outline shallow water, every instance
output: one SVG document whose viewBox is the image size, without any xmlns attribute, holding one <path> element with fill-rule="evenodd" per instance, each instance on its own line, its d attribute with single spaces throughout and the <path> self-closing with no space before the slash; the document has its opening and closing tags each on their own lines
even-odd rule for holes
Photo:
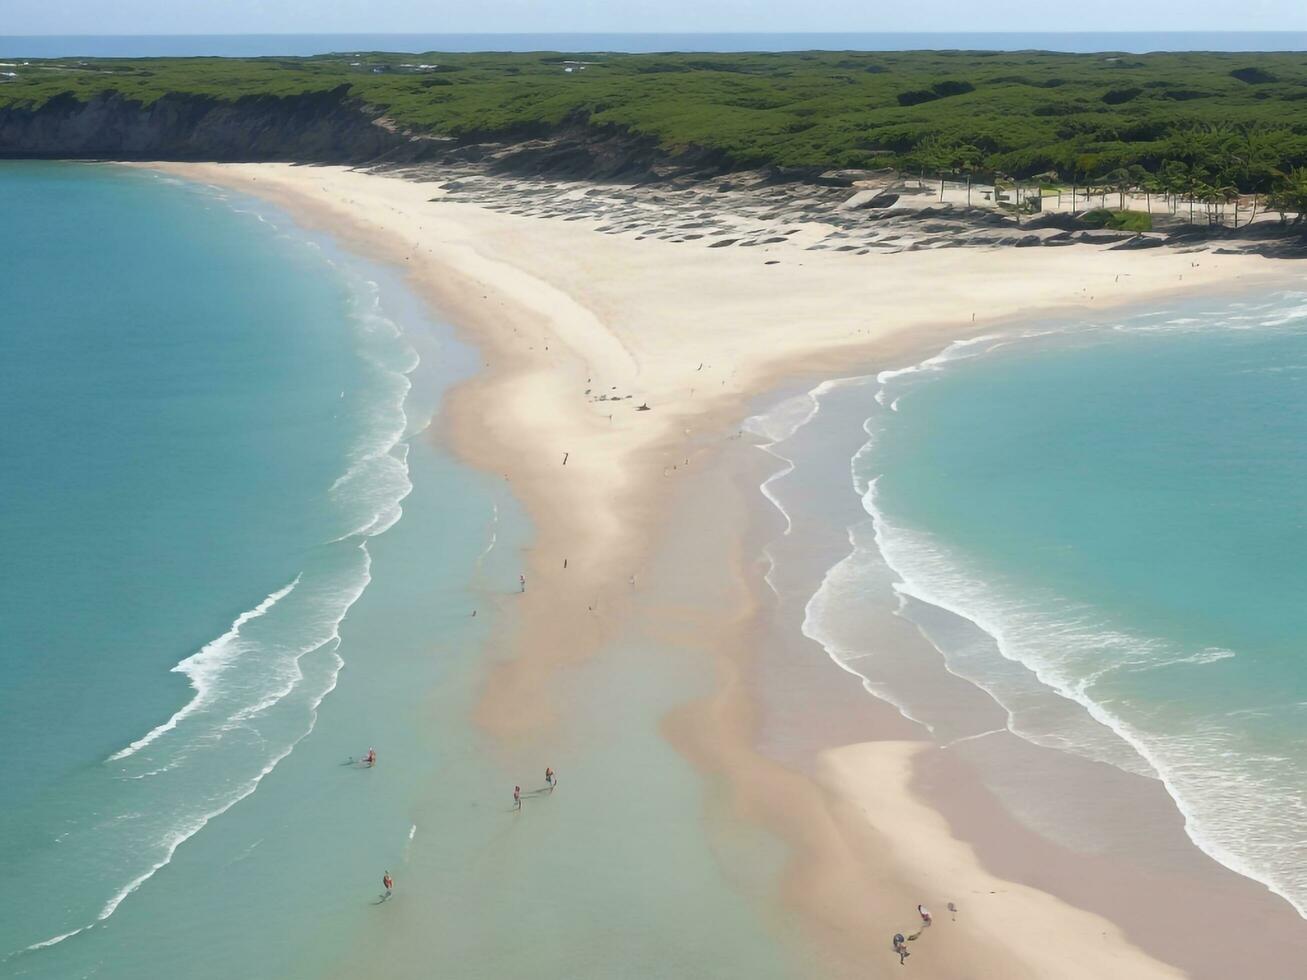
<svg viewBox="0 0 1307 980">
<path fill-rule="evenodd" d="M 437 331 L 395 278 L 295 229 L 272 208 L 148 173 L 90 165 L 8 164 L 0 172 L 13 249 L 3 277 L 3 514 L 9 558 L 1 572 L 4 686 L 0 691 L 0 737 L 20 761 L 6 781 L 0 827 L 0 956 L 4 972 L 30 976 L 229 976 L 238 963 L 280 964 L 266 975 L 308 975 L 297 947 L 374 882 L 383 864 L 402 860 L 408 781 L 340 764 L 377 742 L 392 767 L 417 743 L 409 723 L 417 694 L 439 680 L 442 658 L 430 656 L 430 636 L 443 635 L 449 660 L 475 650 L 482 624 L 466 623 L 496 516 L 509 543 L 522 523 L 501 488 L 454 464 L 421 438 L 446 384 L 470 368 L 469 354 Z M 386 617 L 417 584 L 424 616 Z M 421 528 L 421 561 L 389 555 Z M 389 530 L 404 518 L 408 536 Z"/>
<path fill-rule="evenodd" d="M 707 827 L 708 790 L 659 733 L 665 713 L 709 689 L 710 667 L 628 635 L 561 685 L 571 729 L 551 742 L 499 745 L 472 721 L 504 608 L 511 608 L 531 530 L 505 483 L 459 465 L 428 434 L 446 387 L 476 364 L 393 275 L 297 228 L 277 209 L 216 190 L 132 170 L 94 165 L 13 164 L 0 167 L 0 196 L 27 251 L 3 271 L 0 329 L 12 357 L 0 361 L 5 491 L 0 500 L 9 558 L 0 571 L 0 736 L 22 763 L 0 789 L 0 977 L 357 977 L 384 961 L 391 975 L 642 977 L 685 975 L 790 976 L 794 965 L 761 910 L 782 857 L 772 841 Z M 537 795 L 545 764 L 560 770 L 558 794 Z M 529 791 L 524 813 L 511 812 L 512 784 Z M 380 756 L 374 770 L 352 764 L 372 745 Z M 383 871 L 395 875 L 394 897 L 379 902 Z"/>
<path fill-rule="evenodd" d="M 836 486 L 862 505 L 844 524 L 848 542 L 832 554 L 822 585 L 808 603 L 805 630 L 872 690 L 947 740 L 981 734 L 931 695 L 939 665 L 988 693 L 1000 708 L 999 723 L 1031 741 L 1162 779 L 1184 813 L 1191 838 L 1216 858 L 1306 908 L 1307 759 L 1302 740 L 1307 688 L 1302 555 L 1307 552 L 1307 295 L 1283 293 L 1255 298 L 1191 301 L 1086 323 L 1031 323 L 952 347 L 919 366 L 821 388 L 753 423 L 779 441 L 771 450 L 802 465 L 817 441 L 864 430 L 853 458 L 842 444 L 843 472 L 804 492 L 802 468 L 767 488 L 783 507 Z M 901 663 L 869 628 L 875 610 L 890 608 L 922 630 L 943 658 Z"/>
</svg>

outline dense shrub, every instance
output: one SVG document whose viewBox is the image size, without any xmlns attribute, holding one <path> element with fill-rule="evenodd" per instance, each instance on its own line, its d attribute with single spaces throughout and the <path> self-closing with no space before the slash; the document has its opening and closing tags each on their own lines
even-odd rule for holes
<svg viewBox="0 0 1307 980">
<path fill-rule="evenodd" d="M 170 92 L 232 102 L 246 97 L 287 98 L 336 92 L 416 132 L 471 138 L 545 133 L 562 124 L 595 126 L 606 134 L 625 131 L 675 151 L 705 149 L 728 166 L 767 164 L 788 168 L 894 165 L 930 169 L 918 150 L 928 138 L 964 150 L 973 171 L 1026 176 L 1056 170 L 1065 179 L 1100 176 L 1112 168 L 1141 165 L 1153 170 L 1169 159 L 1199 165 L 1213 177 L 1247 189 L 1267 189 L 1270 174 L 1287 171 L 1307 160 L 1307 59 L 1292 53 L 1164 53 L 1130 56 L 1011 52 L 918 51 L 620 55 L 599 53 L 377 54 L 265 59 L 53 60 L 16 68 L 18 78 L 0 82 L 0 107 L 70 111 L 106 91 L 147 106 Z"/>
</svg>

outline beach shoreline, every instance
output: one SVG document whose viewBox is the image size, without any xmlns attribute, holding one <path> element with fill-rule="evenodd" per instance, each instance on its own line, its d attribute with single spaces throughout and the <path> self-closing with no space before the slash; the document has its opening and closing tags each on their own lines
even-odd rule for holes
<svg viewBox="0 0 1307 980">
<path fill-rule="evenodd" d="M 987 692 L 951 671 L 934 642 L 879 594 L 894 595 L 888 566 L 873 578 L 860 558 L 859 645 L 842 650 L 842 633 L 810 632 L 816 595 L 826 590 L 825 576 L 851 552 L 845 529 L 870 521 L 849 479 L 848 460 L 866 444 L 862 423 L 873 405 L 868 385 L 841 384 L 842 405 L 825 384 L 820 414 L 778 444 L 765 467 L 741 471 L 741 505 L 754 501 L 756 530 L 746 551 L 767 554 L 769 587 L 755 587 L 757 621 L 739 646 L 748 652 L 749 697 L 759 716 L 753 745 L 761 754 L 830 788 L 850 819 L 849 839 L 875 832 L 884 858 L 900 862 L 903 878 L 916 882 L 931 909 L 952 901 L 989 919 L 981 931 L 1007 934 L 1035 976 L 1074 975 L 1074 966 L 1038 960 L 1055 929 L 1040 912 L 1003 908 L 1019 886 L 1034 887 L 1116 925 L 1102 931 L 1194 976 L 1218 976 L 1242 969 L 1255 976 L 1289 976 L 1307 941 L 1307 929 L 1290 904 L 1257 881 L 1225 868 L 1190 839 L 1181 813 L 1161 782 L 1059 749 L 1042 747 L 1012 734 L 1004 707 Z M 1004 883 L 965 885 L 968 873 L 935 862 L 963 841 L 980 867 Z M 905 795 L 926 809 L 909 819 L 896 805 Z M 1090 976 L 1122 971 L 1121 963 L 1097 962 Z M 918 833 L 940 816 L 948 833 Z M 921 708 L 931 732 L 906 718 Z M 898 787 L 891 800 L 881 797 L 887 783 Z M 1231 930 L 1247 943 L 1229 944 Z"/>
<path fill-rule="evenodd" d="M 871 957 L 894 969 L 886 928 L 868 934 L 867 921 L 911 911 L 924 872 L 896 864 L 886 843 L 911 825 L 926 837 L 924 849 L 948 854 L 950 880 L 997 881 L 915 785 L 927 744 L 889 710 L 861 739 L 829 732 L 814 773 L 789 770 L 758 753 L 759 699 L 741 675 L 747 648 L 769 642 L 761 625 L 756 525 L 769 505 L 750 481 L 765 458 L 737 435 L 749 409 L 776 386 L 901 366 L 1033 312 L 1052 316 L 1202 289 L 1252 288 L 1289 272 L 1257 257 L 1113 252 L 1085 245 L 1056 250 L 952 250 L 872 257 L 806 253 L 782 243 L 749 253 L 677 243 L 606 238 L 576 223 L 499 214 L 462 201 L 428 207 L 434 187 L 351 170 L 265 165 L 166 164 L 154 168 L 265 197 L 314 226 L 406 271 L 420 293 L 482 351 L 483 370 L 451 394 L 440 433 L 466 462 L 505 479 L 526 510 L 536 534 L 525 558 L 526 593 L 494 642 L 505 652 L 491 669 L 476 717 L 506 755 L 584 719 L 568 718 L 558 675 L 611 644 L 634 616 L 668 605 L 667 549 L 682 548 L 680 563 L 727 564 L 727 602 L 695 613 L 702 651 L 717 664 L 718 692 L 671 715 L 662 728 L 672 743 L 728 795 L 730 814 L 766 827 L 791 853 L 781 891 L 831 956 L 823 975 L 864 975 Z M 1042 944 L 1091 975 L 1172 976 L 1180 973 L 1132 944 L 1111 921 L 1067 904 L 1051 890 L 1023 892 L 1022 917 L 1037 915 Z M 1008 976 L 1049 975 L 1025 936 L 1007 936 L 1011 919 L 966 929 L 967 944 L 938 942 L 945 930 L 925 936 L 937 976 L 960 975 L 965 963 Z M 672 532 L 695 509 L 719 513 L 723 499 L 741 501 L 755 530 L 722 519 L 690 542 Z M 859 808 L 894 814 L 887 824 L 856 816 Z"/>
</svg>

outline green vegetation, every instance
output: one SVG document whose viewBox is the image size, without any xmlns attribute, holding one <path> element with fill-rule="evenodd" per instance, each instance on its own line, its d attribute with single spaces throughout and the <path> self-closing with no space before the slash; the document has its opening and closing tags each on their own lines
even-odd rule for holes
<svg viewBox="0 0 1307 980">
<path fill-rule="evenodd" d="M 1099 208 L 1082 214 L 1081 219 L 1091 228 L 1108 229 L 1135 232 L 1152 231 L 1152 218 L 1150 213 L 1129 210 L 1121 211 L 1112 211 Z"/>
<path fill-rule="evenodd" d="M 109 91 L 148 104 L 171 92 L 229 100 L 343 91 L 415 131 L 467 138 L 537 134 L 567 122 L 630 132 L 654 140 L 669 153 L 694 148 L 710 151 L 731 167 L 858 168 L 891 166 L 921 172 L 1027 179 L 1050 185 L 1092 182 L 1113 189 L 1151 185 L 1158 194 L 1202 200 L 1214 194 L 1280 194 L 1295 168 L 1307 167 L 1307 56 L 1291 53 L 1166 53 L 1143 55 L 958 52 L 801 52 L 778 54 L 563 55 L 554 53 L 505 54 L 336 55 L 302 59 L 241 59 L 67 60 L 16 65 L 17 78 L 0 82 L 0 110 L 85 99 Z"/>
</svg>

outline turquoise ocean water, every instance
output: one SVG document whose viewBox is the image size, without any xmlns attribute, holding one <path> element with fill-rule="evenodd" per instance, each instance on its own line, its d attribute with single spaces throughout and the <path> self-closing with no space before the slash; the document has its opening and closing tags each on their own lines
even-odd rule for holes
<svg viewBox="0 0 1307 980">
<path fill-rule="evenodd" d="M 382 868 L 400 867 L 412 838 L 410 787 L 432 761 L 421 735 L 422 692 L 467 667 L 487 620 L 469 620 L 474 590 L 495 578 L 493 543 L 511 543 L 521 523 L 501 488 L 456 465 L 422 437 L 446 384 L 470 370 L 471 356 L 431 324 L 398 280 L 298 231 L 273 210 L 211 189 L 117 167 L 19 163 L 0 166 L 0 212 L 7 235 L 0 279 L 1 516 L 7 557 L 0 570 L 0 737 L 12 761 L 0 792 L 0 976 L 315 976 L 347 942 L 362 896 L 374 897 Z M 347 764 L 373 743 L 387 765 L 366 773 Z"/>
<path fill-rule="evenodd" d="M 1163 780 L 1196 843 L 1231 868 L 1259 880 L 1307 913 L 1307 563 L 1307 293 L 1283 292 L 1258 297 L 1193 299 L 1088 322 L 1029 324 L 958 344 L 910 368 L 833 382 L 781 406 L 755 426 L 782 438 L 775 452 L 795 460 L 825 432 L 864 429 L 865 437 L 838 482 L 863 505 L 847 527 L 848 541 L 808 604 L 804 630 L 877 693 L 943 735 L 953 722 L 858 623 L 869 602 L 889 597 L 938 649 L 948 670 L 986 691 L 1007 710 L 1008 728 L 1029 740 Z"/>
<path fill-rule="evenodd" d="M 6 549 L 0 571 L 0 739 L 11 761 L 0 787 L 0 978 L 354 978 L 384 967 L 390 976 L 664 977 L 670 967 L 685 975 L 791 976 L 793 948 L 757 911 L 781 857 L 773 841 L 707 829 L 708 789 L 658 732 L 665 714 L 712 687 L 711 668 L 631 637 L 568 678 L 566 727 L 521 744 L 496 744 L 474 722 L 501 606 L 512 606 L 530 529 L 503 479 L 467 470 L 429 437 L 445 389 L 474 370 L 477 359 L 426 313 L 398 276 L 308 234 L 266 204 L 138 170 L 90 164 L 0 164 L 0 218 L 8 235 L 0 271 L 0 518 Z M 544 764 L 561 772 L 557 795 L 539 793 Z M 396 877 L 394 900 L 378 902 L 383 870 Z M 380 755 L 375 770 L 350 764 L 372 745 Z M 524 813 L 511 809 L 512 785 L 527 790 Z"/>
</svg>

